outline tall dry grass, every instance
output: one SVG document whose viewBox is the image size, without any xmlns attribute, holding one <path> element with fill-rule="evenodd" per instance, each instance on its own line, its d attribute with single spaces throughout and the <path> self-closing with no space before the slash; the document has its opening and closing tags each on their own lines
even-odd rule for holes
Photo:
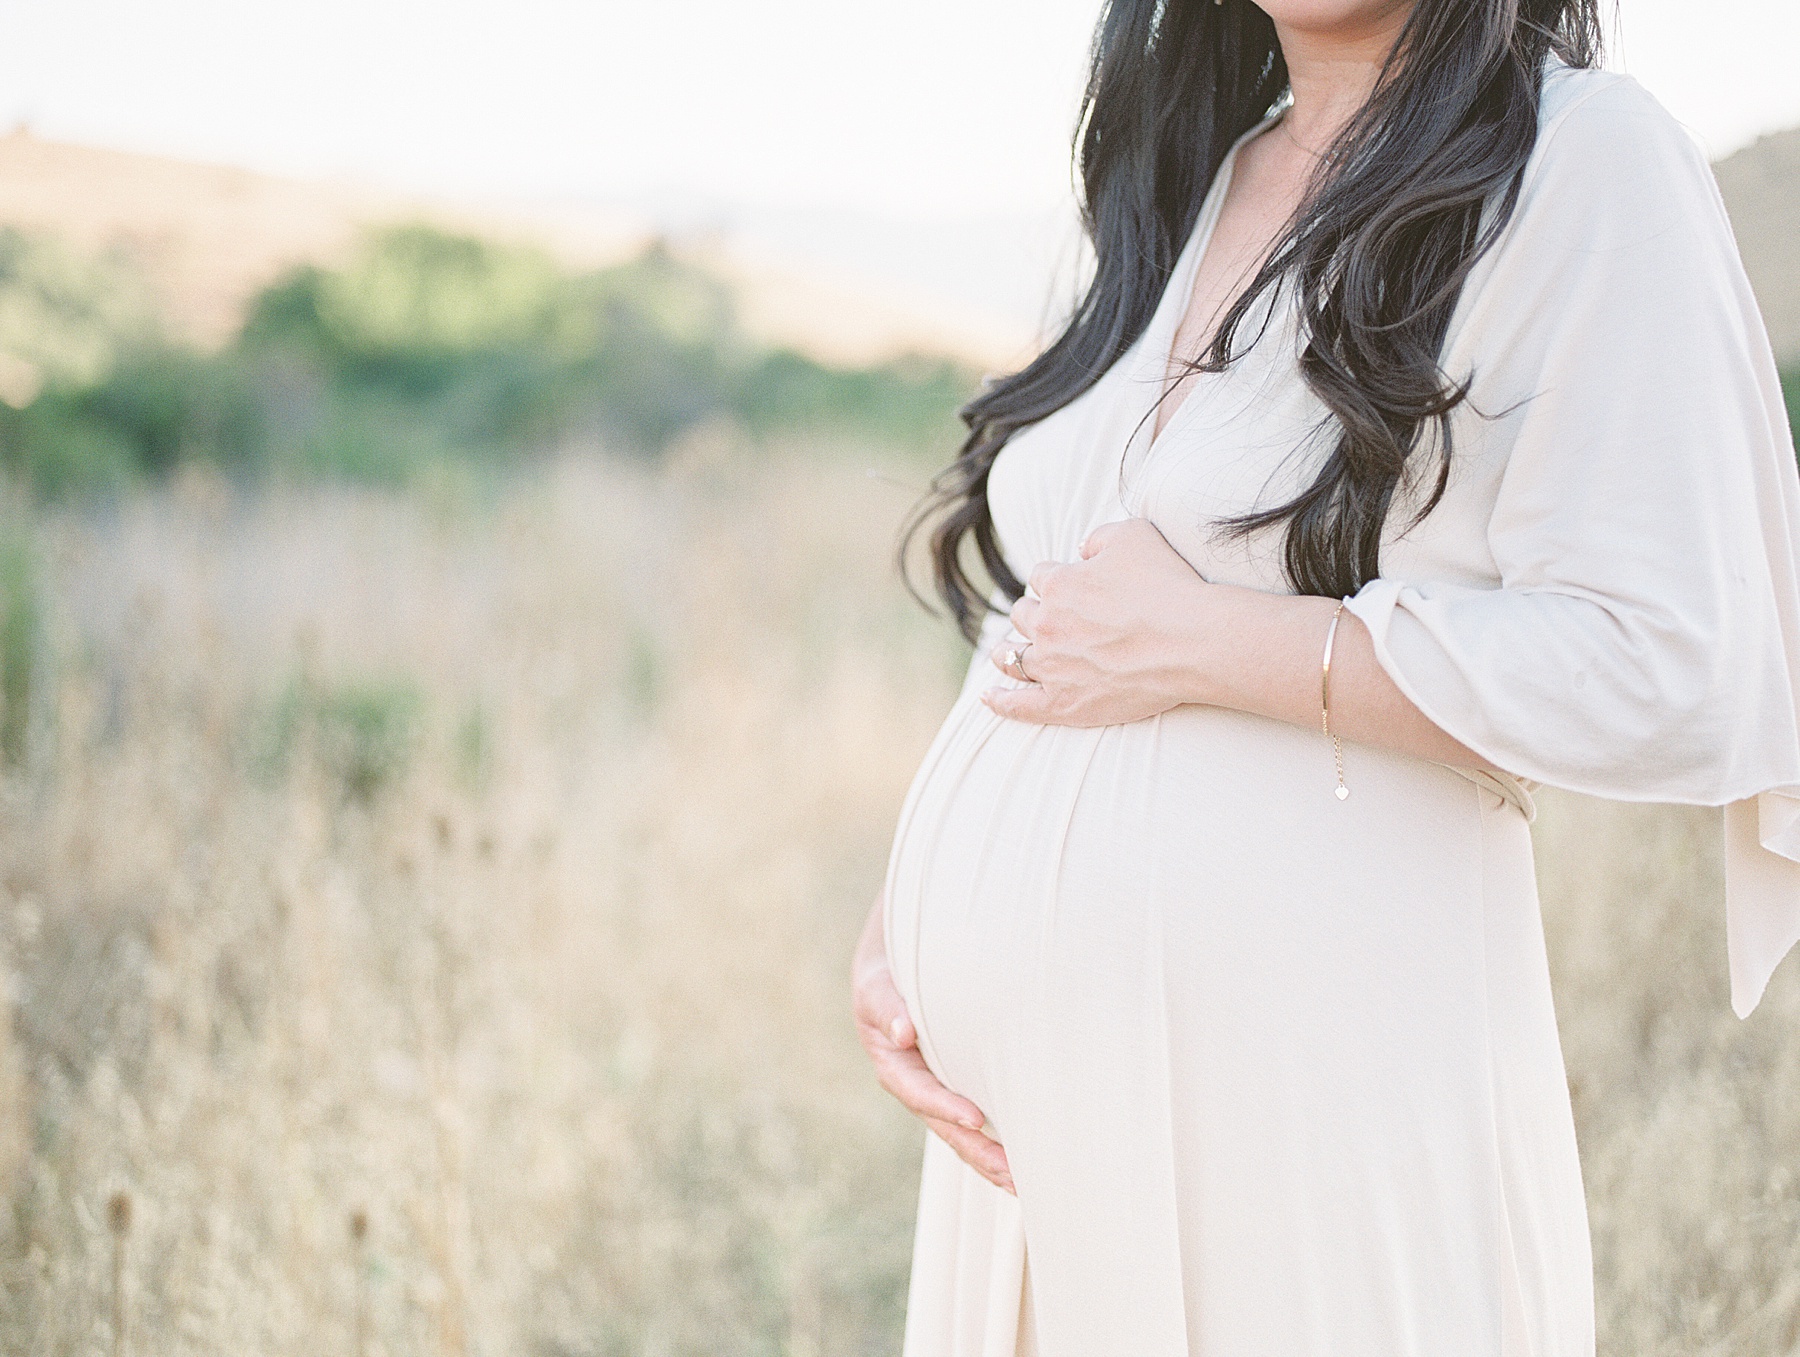
<svg viewBox="0 0 1800 1357">
<path fill-rule="evenodd" d="M 4 513 L 9 543 L 28 542 L 37 610 L 28 691 L 8 689 L 23 735 L 0 784 L 0 959 L 11 1002 L 0 1030 L 0 1165 L 13 1209 L 0 1220 L 0 1352 L 34 1354 L 843 1354 L 897 1351 L 921 1132 L 871 1086 L 844 1015 L 844 961 L 880 874 L 899 797 L 955 688 L 963 652 L 910 607 L 886 567 L 893 527 L 924 473 L 842 449 L 765 454 L 700 435 L 658 471 L 575 457 L 497 493 L 449 481 L 404 495 L 312 488 L 244 499 L 201 479 L 102 512 Z M 1605 1352 L 1623 1357 L 1793 1353 L 1800 1310 L 1794 975 L 1750 1024 L 1736 1024 L 1724 1002 L 1714 815 L 1607 807 L 1563 797 L 1542 815 L 1544 885 L 1596 1230 Z"/>
</svg>

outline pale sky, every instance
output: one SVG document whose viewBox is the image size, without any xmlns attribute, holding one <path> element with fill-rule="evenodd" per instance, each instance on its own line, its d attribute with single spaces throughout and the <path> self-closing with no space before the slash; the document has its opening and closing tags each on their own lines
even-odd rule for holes
<svg viewBox="0 0 1800 1357">
<path fill-rule="evenodd" d="M 797 206 L 930 219 L 1040 211 L 1067 195 L 1069 131 L 1096 0 L 915 0 L 880 7 L 855 0 L 778 0 L 774 3 L 524 0 L 0 0 L 0 118 L 28 120 L 47 136 L 308 174 L 330 173 L 436 190 L 638 201 L 701 200 L 763 209 Z M 1612 62 L 1640 79 L 1718 155 L 1769 130 L 1800 124 L 1800 0 L 1622 0 L 1623 41 Z"/>
</svg>

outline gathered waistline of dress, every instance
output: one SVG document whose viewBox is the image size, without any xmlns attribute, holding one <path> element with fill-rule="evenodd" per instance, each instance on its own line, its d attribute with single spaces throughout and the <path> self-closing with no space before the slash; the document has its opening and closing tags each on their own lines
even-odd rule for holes
<svg viewBox="0 0 1800 1357">
<path fill-rule="evenodd" d="M 1445 764 L 1443 766 L 1481 787 L 1494 793 L 1515 807 L 1529 823 L 1535 820 L 1536 808 L 1533 792 L 1541 784 L 1498 770 L 1492 770 Z"/>
</svg>

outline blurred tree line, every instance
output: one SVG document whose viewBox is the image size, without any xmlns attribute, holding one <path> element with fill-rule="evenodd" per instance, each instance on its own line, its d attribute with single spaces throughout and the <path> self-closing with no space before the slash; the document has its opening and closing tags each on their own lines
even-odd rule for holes
<svg viewBox="0 0 1800 1357">
<path fill-rule="evenodd" d="M 859 369 L 830 367 L 798 353 L 757 344 L 738 328 L 728 285 L 657 246 L 620 266 L 572 276 L 544 252 L 407 225 L 373 232 L 343 268 L 299 267 L 254 298 L 238 337 L 219 352 L 201 352 L 166 338 L 140 280 L 121 260 L 79 258 L 53 241 L 0 228 L 0 464 L 47 496 L 117 490 L 197 458 L 243 476 L 324 474 L 393 482 L 446 458 L 493 462 L 586 437 L 624 454 L 653 455 L 700 421 L 726 419 L 756 437 L 807 430 L 849 434 L 947 453 L 959 438 L 955 410 L 976 386 L 976 373 L 950 360 L 915 358 Z"/>
<path fill-rule="evenodd" d="M 234 475 L 334 475 L 391 483 L 448 460 L 498 465 L 535 449 L 584 438 L 625 454 L 654 455 L 698 422 L 723 419 L 759 438 L 812 429 L 919 448 L 942 460 L 960 439 L 955 410 L 975 388 L 976 373 L 948 359 L 915 358 L 862 369 L 838 368 L 754 342 L 737 326 L 728 285 L 657 246 L 620 266 L 571 276 L 545 252 L 408 225 L 373 232 L 344 268 L 299 267 L 254 299 L 239 335 L 219 352 L 201 352 L 166 337 L 142 280 L 122 259 L 78 257 L 55 241 L 0 227 L 0 466 L 45 496 L 117 491 L 198 458 Z M 1800 368 L 1783 374 L 1790 419 L 1800 429 Z"/>
</svg>

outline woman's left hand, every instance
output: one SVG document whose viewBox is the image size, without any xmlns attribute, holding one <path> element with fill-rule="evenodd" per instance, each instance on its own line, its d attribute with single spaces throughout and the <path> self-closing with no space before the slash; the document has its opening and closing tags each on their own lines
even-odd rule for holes
<svg viewBox="0 0 1800 1357">
<path fill-rule="evenodd" d="M 1011 676 L 1026 680 L 1024 688 L 998 685 L 983 692 L 982 700 L 1001 716 L 1038 723 L 1083 726 L 1122 724 L 1144 719 L 1193 699 L 1209 594 L 1212 588 L 1145 518 L 1132 518 L 1102 525 L 1081 544 L 1078 562 L 1041 562 L 1028 574 L 1028 592 L 1009 612 L 1014 629 L 1029 641 L 1021 666 L 1005 664 L 1008 645 L 995 648 L 994 663 Z"/>
</svg>

